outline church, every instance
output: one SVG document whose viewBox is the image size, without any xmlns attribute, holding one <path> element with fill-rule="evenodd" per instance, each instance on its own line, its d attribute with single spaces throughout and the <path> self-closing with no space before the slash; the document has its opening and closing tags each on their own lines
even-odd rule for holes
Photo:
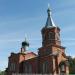
<svg viewBox="0 0 75 75">
<path fill-rule="evenodd" d="M 69 74 L 69 68 L 68 61 L 67 57 L 65 53 L 65 46 L 64 48 L 61 44 L 60 33 L 60 28 L 54 24 L 54 23 L 51 16 L 51 11 L 49 7 L 48 6 L 47 13 L 48 16 L 47 19 L 45 26 L 41 29 L 42 39 L 42 47 L 40 48 L 38 48 L 38 54 L 36 54 L 33 52 L 27 52 L 27 47 L 29 46 L 29 42 L 27 42 L 26 38 L 25 41 L 22 42 L 22 46 L 19 53 L 11 53 L 11 54 L 8 58 L 8 67 L 6 69 L 6 74 L 8 75 L 12 75 L 16 74 L 14 75 L 23 74 L 35 74 L 33 75 L 38 74 L 49 74 L 56 75 L 56 74 L 60 75 L 64 75 Z"/>
</svg>

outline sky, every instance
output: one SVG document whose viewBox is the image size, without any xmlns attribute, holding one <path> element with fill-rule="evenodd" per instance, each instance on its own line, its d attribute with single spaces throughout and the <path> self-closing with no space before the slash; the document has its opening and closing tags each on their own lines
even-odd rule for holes
<svg viewBox="0 0 75 75">
<path fill-rule="evenodd" d="M 52 13 L 52 17 L 55 24 L 55 25 L 60 27 L 61 31 L 61 40 L 62 46 L 66 47 L 65 51 L 67 55 L 69 55 L 73 57 L 75 56 L 75 0 L 0 0 L 0 70 L 5 70 L 6 67 L 7 69 L 8 63 L 8 57 L 10 56 L 11 52 L 16 52 L 14 53 L 20 52 L 21 45 L 22 41 L 26 40 L 25 39 L 25 35 L 26 36 L 28 41 L 29 41 L 30 44 L 28 52 L 29 51 L 38 52 L 38 47 L 39 49 L 42 45 L 41 30 L 45 25 L 47 18 L 47 12 L 48 4 L 50 4 L 51 11 Z"/>
</svg>

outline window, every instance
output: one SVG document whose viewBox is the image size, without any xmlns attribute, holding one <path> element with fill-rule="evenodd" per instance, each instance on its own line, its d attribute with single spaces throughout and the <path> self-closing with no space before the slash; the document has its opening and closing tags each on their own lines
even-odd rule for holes
<svg viewBox="0 0 75 75">
<path fill-rule="evenodd" d="M 66 74 L 65 65 L 66 64 L 62 64 L 60 67 L 60 75 L 66 75 L 65 72 Z"/>
<path fill-rule="evenodd" d="M 51 32 L 49 34 L 49 40 L 54 40 L 54 34 L 55 33 Z"/>
<path fill-rule="evenodd" d="M 32 65 L 29 63 L 25 63 L 24 66 L 24 72 L 27 73 L 32 73 Z"/>
<path fill-rule="evenodd" d="M 65 65 L 63 63 L 60 68 L 62 70 L 60 71 L 65 71 Z"/>
<path fill-rule="evenodd" d="M 60 34 L 58 33 L 56 33 L 56 40 L 60 40 Z"/>
<path fill-rule="evenodd" d="M 10 71 L 15 71 L 15 63 L 11 63 L 10 66 Z"/>
<path fill-rule="evenodd" d="M 44 74 L 48 74 L 49 72 L 49 63 L 50 62 L 46 61 L 42 64 L 42 73 Z"/>
<path fill-rule="evenodd" d="M 45 55 L 49 55 L 53 52 L 49 49 L 46 49 L 45 51 Z"/>
</svg>

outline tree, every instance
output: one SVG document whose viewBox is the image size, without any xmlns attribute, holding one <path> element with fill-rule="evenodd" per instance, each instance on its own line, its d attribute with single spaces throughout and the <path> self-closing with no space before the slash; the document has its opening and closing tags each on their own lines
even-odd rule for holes
<svg viewBox="0 0 75 75">
<path fill-rule="evenodd" d="M 73 58 L 70 56 L 68 57 L 69 63 L 69 70 L 70 74 L 75 74 L 75 58 Z"/>
<path fill-rule="evenodd" d="M 0 75 L 5 75 L 5 71 L 0 71 Z"/>
</svg>

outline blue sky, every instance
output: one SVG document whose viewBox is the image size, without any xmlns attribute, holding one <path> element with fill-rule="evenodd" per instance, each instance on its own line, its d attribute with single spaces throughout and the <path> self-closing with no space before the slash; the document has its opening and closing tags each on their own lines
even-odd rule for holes
<svg viewBox="0 0 75 75">
<path fill-rule="evenodd" d="M 25 35 L 27 35 L 27 39 L 29 40 L 30 44 L 29 51 L 32 51 L 37 52 L 37 50 L 40 46 L 41 48 L 41 40 L 42 42 L 41 35 L 41 31 L 40 33 L 41 28 L 45 25 L 47 17 L 47 10 L 48 6 L 47 8 L 48 3 L 50 4 L 52 12 L 52 17 L 57 27 L 58 25 L 61 29 L 61 37 L 62 45 L 66 47 L 66 48 L 65 52 L 66 50 L 67 55 L 70 55 L 74 57 L 75 55 L 75 34 L 74 36 L 75 32 L 75 0 L 0 0 L 0 70 L 4 70 L 7 66 L 8 60 L 8 56 L 9 56 L 11 52 L 19 52 L 21 47 L 21 42 L 25 39 Z"/>
</svg>

